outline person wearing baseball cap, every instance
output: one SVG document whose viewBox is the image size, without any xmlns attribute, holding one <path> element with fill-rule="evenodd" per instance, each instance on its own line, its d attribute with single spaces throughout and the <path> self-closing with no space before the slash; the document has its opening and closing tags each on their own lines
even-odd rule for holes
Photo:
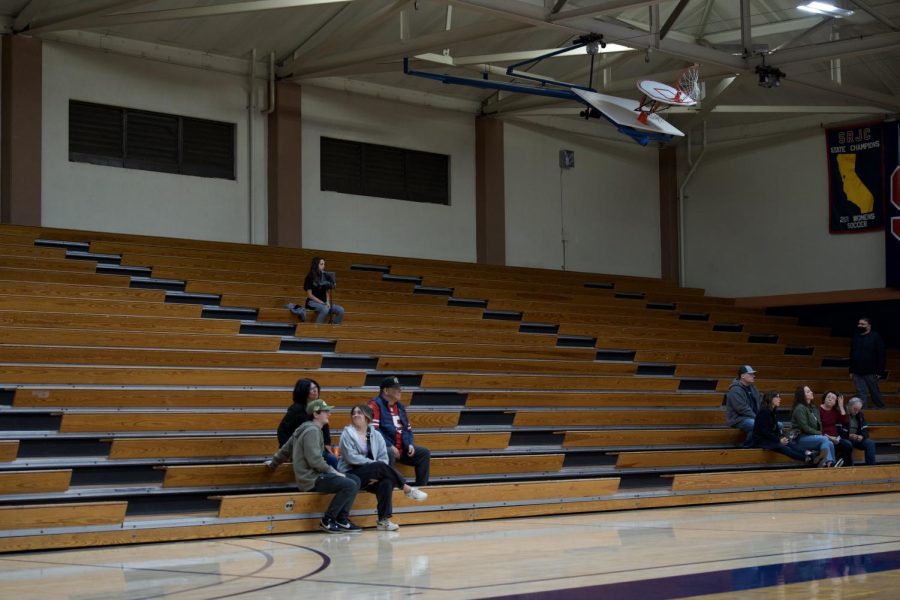
<svg viewBox="0 0 900 600">
<path fill-rule="evenodd" d="M 728 425 L 743 431 L 748 435 L 741 446 L 747 448 L 753 447 L 755 442 L 753 432 L 755 420 L 760 408 L 760 393 L 754 384 L 756 372 L 750 365 L 743 365 L 739 368 L 737 377 L 733 380 L 725 397 L 725 401 Z"/>
<path fill-rule="evenodd" d="M 302 491 L 313 491 L 335 494 L 318 527 L 329 533 L 359 533 L 362 529 L 349 520 L 349 513 L 360 487 L 360 480 L 352 475 L 346 475 L 328 464 L 323 457 L 324 441 L 322 430 L 328 423 L 333 406 L 328 405 L 324 400 L 319 399 L 309 402 L 305 407 L 310 419 L 299 426 L 283 446 L 266 462 L 266 466 L 273 470 L 290 458 L 298 488 Z"/>
<path fill-rule="evenodd" d="M 415 470 L 415 486 L 427 485 L 429 477 L 431 453 L 427 448 L 414 445 L 414 438 L 404 405 L 400 401 L 402 389 L 399 379 L 394 375 L 381 380 L 379 395 L 370 400 L 368 404 L 373 413 L 373 423 L 384 438 L 388 451 L 389 464 L 393 466 L 396 462 L 413 466 Z"/>
</svg>

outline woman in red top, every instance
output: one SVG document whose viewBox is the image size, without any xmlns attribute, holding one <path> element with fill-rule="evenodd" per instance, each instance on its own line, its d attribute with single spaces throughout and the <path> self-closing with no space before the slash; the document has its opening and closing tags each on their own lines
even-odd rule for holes
<svg viewBox="0 0 900 600">
<path fill-rule="evenodd" d="M 849 420 L 845 409 L 843 395 L 827 390 L 823 395 L 820 410 L 823 434 L 833 442 L 837 456 L 843 460 L 845 465 L 853 466 L 853 445 L 846 436 Z"/>
</svg>

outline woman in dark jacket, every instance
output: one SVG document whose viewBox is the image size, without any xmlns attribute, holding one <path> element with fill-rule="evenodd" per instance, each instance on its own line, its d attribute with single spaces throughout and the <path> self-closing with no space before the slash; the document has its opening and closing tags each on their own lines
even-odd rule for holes
<svg viewBox="0 0 900 600">
<path fill-rule="evenodd" d="M 820 452 L 814 459 L 812 450 L 805 450 L 795 444 L 790 442 L 788 437 L 784 435 L 782 427 L 777 417 L 777 411 L 780 406 L 781 398 L 777 392 L 767 392 L 763 397 L 759 412 L 756 416 L 753 433 L 756 447 L 767 449 L 780 453 L 798 461 L 802 461 L 807 464 L 818 463 L 826 458 L 827 452 Z"/>
<path fill-rule="evenodd" d="M 296 382 L 293 392 L 293 401 L 278 427 L 277 432 L 279 447 L 283 446 L 302 423 L 311 419 L 306 411 L 306 407 L 309 402 L 319 399 L 320 393 L 320 386 L 315 380 L 304 378 Z M 336 469 L 338 465 L 338 460 L 331 450 L 329 425 L 325 424 L 322 430 L 325 448 L 323 456 L 328 464 Z"/>
</svg>

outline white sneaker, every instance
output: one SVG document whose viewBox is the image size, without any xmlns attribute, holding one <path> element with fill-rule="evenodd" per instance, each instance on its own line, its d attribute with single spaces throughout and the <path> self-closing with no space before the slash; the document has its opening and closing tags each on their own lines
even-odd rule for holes
<svg viewBox="0 0 900 600">
<path fill-rule="evenodd" d="M 377 530 L 382 531 L 397 531 L 400 527 L 388 519 L 384 520 L 377 521 Z"/>
<path fill-rule="evenodd" d="M 404 493 L 410 499 L 421 502 L 427 499 L 428 494 L 420 490 L 419 488 L 410 486 L 410 490 Z"/>
</svg>

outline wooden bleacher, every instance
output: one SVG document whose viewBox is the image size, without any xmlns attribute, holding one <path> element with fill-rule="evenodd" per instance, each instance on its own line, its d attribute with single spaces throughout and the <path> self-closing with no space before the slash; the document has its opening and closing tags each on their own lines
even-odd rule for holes
<svg viewBox="0 0 900 600">
<path fill-rule="evenodd" d="M 779 390 L 788 400 L 797 385 L 851 392 L 845 362 L 849 342 L 787 317 L 774 317 L 659 280 L 327 252 L 328 268 L 338 273 L 336 300 L 348 310 L 342 327 L 299 322 L 283 305 L 298 298 L 313 251 L 56 229 L 0 225 L 0 551 L 9 551 L 312 530 L 328 497 L 294 490 L 289 465 L 270 473 L 261 463 L 277 446 L 274 434 L 297 378 L 311 376 L 322 384 L 324 398 L 339 407 L 332 416 L 334 442 L 352 406 L 374 396 L 383 375 L 399 374 L 418 441 L 434 452 L 428 502 L 414 506 L 397 495 L 395 520 L 403 524 L 894 490 L 900 485 L 900 465 L 892 445 L 900 439 L 898 389 L 886 389 L 890 409 L 868 414 L 879 449 L 879 466 L 831 470 L 804 469 L 769 451 L 735 449 L 743 434 L 725 426 L 721 402 L 738 364 L 751 363 L 760 371 L 759 388 Z M 374 523 L 374 497 L 362 493 L 356 505 L 361 525 Z M 888 368 L 900 372 L 900 355 L 891 351 Z"/>
</svg>

